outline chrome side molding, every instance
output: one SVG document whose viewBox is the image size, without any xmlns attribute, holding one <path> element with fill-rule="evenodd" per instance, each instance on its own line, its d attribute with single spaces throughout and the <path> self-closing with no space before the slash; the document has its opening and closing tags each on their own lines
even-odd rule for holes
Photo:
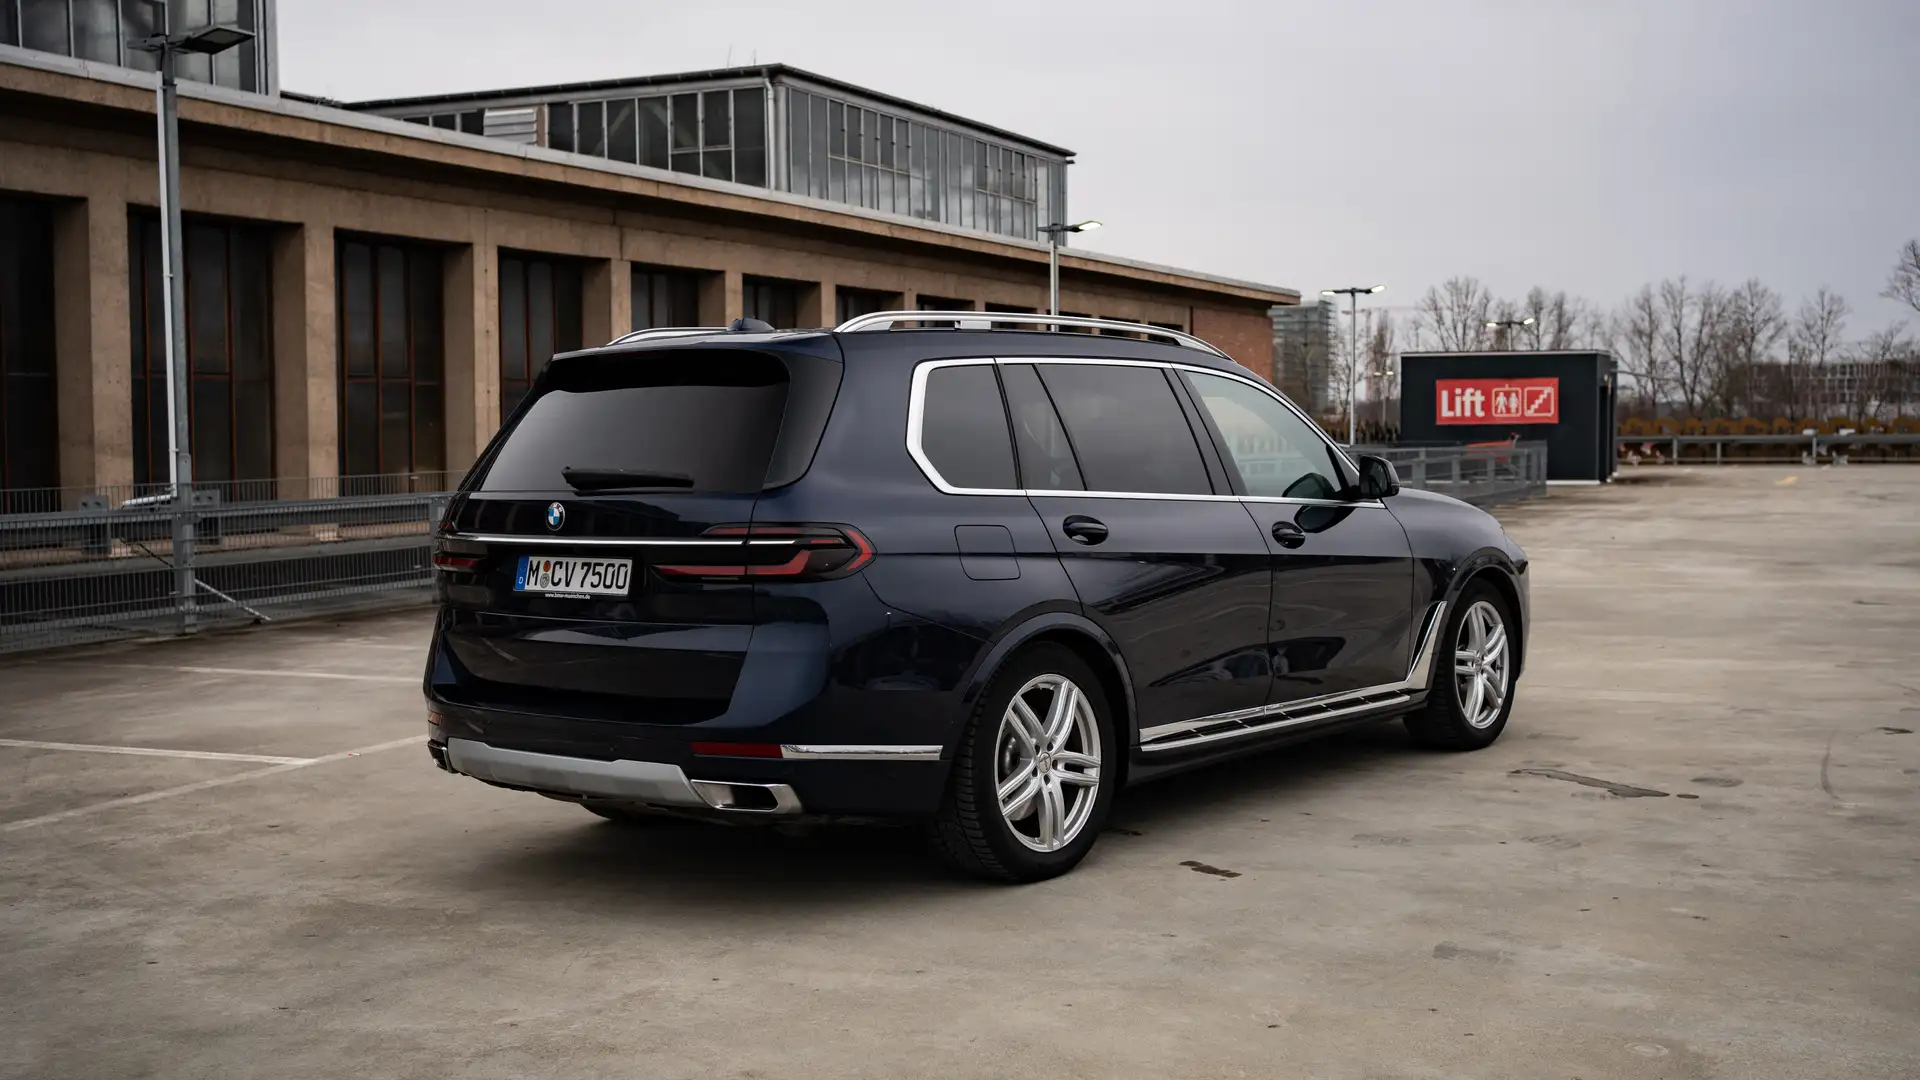
<svg viewBox="0 0 1920 1080">
<path fill-rule="evenodd" d="M 1447 606 L 1444 601 L 1431 605 L 1421 626 L 1420 643 L 1406 677 L 1399 682 L 1196 718 L 1142 729 L 1140 749 L 1147 752 L 1161 752 L 1254 735 L 1411 703 L 1415 694 L 1427 688 Z"/>
</svg>

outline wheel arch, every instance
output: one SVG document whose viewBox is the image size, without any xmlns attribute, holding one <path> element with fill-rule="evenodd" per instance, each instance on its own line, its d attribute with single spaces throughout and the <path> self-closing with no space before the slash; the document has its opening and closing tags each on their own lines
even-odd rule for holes
<svg viewBox="0 0 1920 1080">
<path fill-rule="evenodd" d="M 1500 594 L 1516 624 L 1512 640 L 1514 648 L 1514 678 L 1518 677 L 1524 669 L 1526 657 L 1527 629 L 1525 624 L 1526 612 L 1518 586 L 1509 570 L 1497 562 L 1488 561 L 1463 573 L 1450 593 L 1450 606 L 1456 606 L 1465 592 L 1477 582 L 1485 582 Z"/>
<path fill-rule="evenodd" d="M 1072 651 L 1094 671 L 1114 713 L 1114 724 L 1121 752 L 1115 755 L 1114 764 L 1122 771 L 1121 784 L 1125 785 L 1125 764 L 1138 740 L 1136 703 L 1130 675 L 1116 643 L 1096 624 L 1080 615 L 1064 612 L 1051 612 L 1035 617 L 1004 632 L 987 649 L 965 681 L 961 707 L 969 713 L 1001 668 L 1020 651 L 1038 643 L 1055 643 Z"/>
</svg>

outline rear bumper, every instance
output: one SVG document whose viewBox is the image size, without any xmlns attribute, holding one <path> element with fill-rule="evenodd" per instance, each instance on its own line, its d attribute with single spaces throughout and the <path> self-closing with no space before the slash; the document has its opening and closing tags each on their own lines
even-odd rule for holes
<svg viewBox="0 0 1920 1080">
<path fill-rule="evenodd" d="M 781 758 L 737 757 L 694 753 L 691 741 L 714 734 L 695 728 L 676 731 L 513 713 L 433 701 L 430 706 L 430 750 L 442 768 L 498 786 L 570 798 L 604 799 L 736 816 L 826 815 L 872 817 L 926 816 L 936 811 L 946 784 L 948 764 L 937 745 L 805 743 L 783 744 Z"/>
</svg>

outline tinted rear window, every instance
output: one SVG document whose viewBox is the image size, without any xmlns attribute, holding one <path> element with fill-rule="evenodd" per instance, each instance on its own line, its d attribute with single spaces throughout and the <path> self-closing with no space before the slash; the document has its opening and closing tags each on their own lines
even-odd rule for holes
<svg viewBox="0 0 1920 1080">
<path fill-rule="evenodd" d="M 568 491 L 562 469 L 615 470 L 686 478 L 671 489 L 704 492 L 759 492 L 766 482 L 789 396 L 788 368 L 776 357 L 755 352 L 713 350 L 673 354 L 585 356 L 563 361 L 549 369 L 533 401 L 517 417 L 477 487 L 483 491 Z"/>
<path fill-rule="evenodd" d="M 1013 453 L 999 387 L 991 364 L 940 367 L 928 373 L 924 397 L 921 440 L 922 449 L 942 477 L 954 487 L 1004 490 L 1016 487 Z"/>
</svg>

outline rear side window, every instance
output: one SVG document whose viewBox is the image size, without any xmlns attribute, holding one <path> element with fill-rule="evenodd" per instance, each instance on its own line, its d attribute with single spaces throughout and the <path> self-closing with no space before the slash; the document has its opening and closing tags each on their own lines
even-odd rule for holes
<svg viewBox="0 0 1920 1080">
<path fill-rule="evenodd" d="M 1017 488 L 1013 454 L 998 382 L 991 364 L 971 364 L 936 368 L 928 372 L 923 400 L 921 449 L 941 477 L 950 485 L 962 488 L 1007 490 Z"/>
<path fill-rule="evenodd" d="M 758 493 L 767 482 L 789 397 L 789 371 L 778 357 L 756 352 L 706 350 L 654 355 L 615 354 L 572 358 L 551 366 L 530 403 L 515 418 L 476 487 L 482 491 L 580 492 L 630 490 Z"/>
<path fill-rule="evenodd" d="M 1162 369 L 1151 367 L 1093 365 L 1039 364 L 1040 375 L 1064 425 L 1088 490 L 1156 494 L 1209 494 L 1213 492 L 1195 435 Z"/>
</svg>

